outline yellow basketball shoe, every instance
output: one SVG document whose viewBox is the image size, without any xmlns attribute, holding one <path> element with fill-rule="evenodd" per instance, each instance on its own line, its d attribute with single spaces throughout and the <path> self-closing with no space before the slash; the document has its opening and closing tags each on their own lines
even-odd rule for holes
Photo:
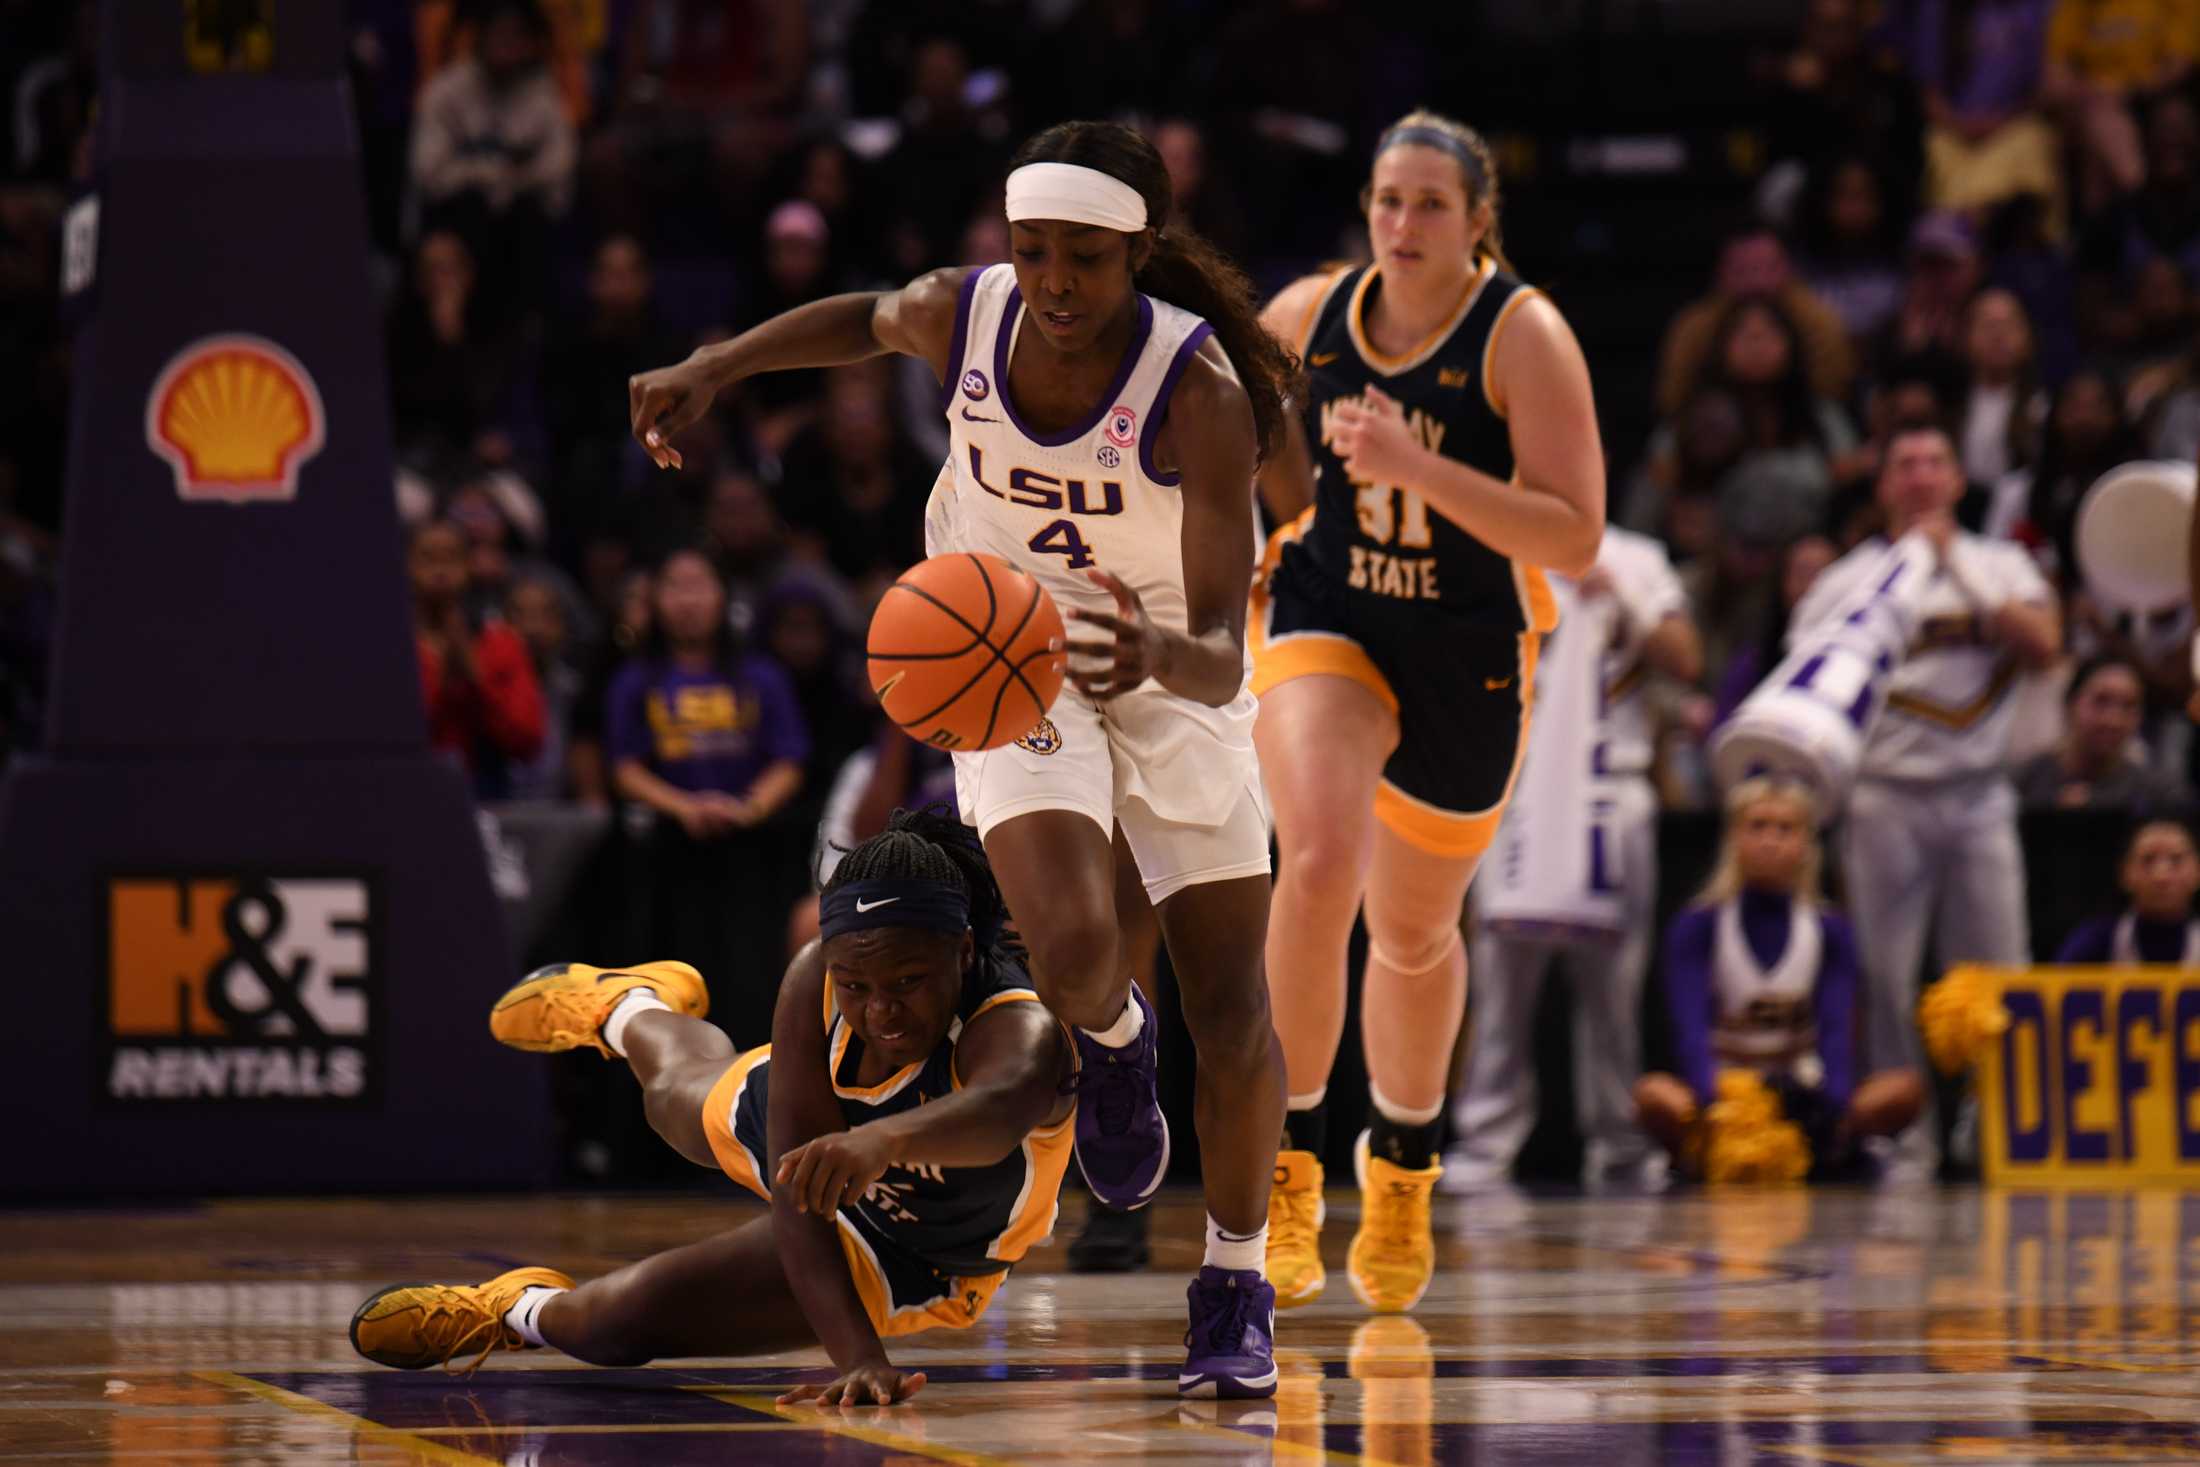
<svg viewBox="0 0 2200 1467">
<path fill-rule="evenodd" d="M 449 1364 L 455 1357 L 472 1353 L 466 1372 L 476 1368 L 494 1351 L 526 1348 L 522 1339 L 503 1318 L 529 1287 L 574 1288 L 573 1279 L 550 1268 L 527 1267 L 509 1271 L 481 1285 L 406 1284 L 388 1287 L 368 1297 L 355 1312 L 348 1334 L 357 1353 L 379 1364 L 409 1370 Z"/>
<path fill-rule="evenodd" d="M 1369 1134 L 1363 1131 L 1355 1146 L 1355 1168 L 1362 1193 L 1361 1220 L 1348 1254 L 1348 1271 L 1353 1290 L 1366 1307 L 1382 1312 L 1403 1312 L 1421 1299 L 1433 1275 L 1435 1253 L 1431 1225 L 1431 1195 L 1443 1169 L 1438 1162 L 1423 1170 L 1410 1170 L 1370 1154 Z"/>
<path fill-rule="evenodd" d="M 1312 1152 L 1287 1149 L 1278 1151 L 1269 1205 L 1266 1253 L 1266 1274 L 1276 1293 L 1276 1305 L 1280 1310 L 1312 1302 L 1324 1289 L 1327 1275 L 1319 1251 L 1320 1231 L 1325 1215 L 1323 1167 Z"/>
<path fill-rule="evenodd" d="M 708 994 L 699 972 L 684 962 L 660 961 L 619 969 L 603 969 L 576 963 L 550 965 L 539 969 L 504 994 L 491 1009 L 490 1026 L 494 1038 L 511 1047 L 534 1052 L 558 1052 L 590 1045 L 609 1058 L 613 1053 L 600 1037 L 601 1026 L 619 999 L 637 987 L 647 987 L 677 1013 L 700 1018 L 708 1012 Z"/>
</svg>

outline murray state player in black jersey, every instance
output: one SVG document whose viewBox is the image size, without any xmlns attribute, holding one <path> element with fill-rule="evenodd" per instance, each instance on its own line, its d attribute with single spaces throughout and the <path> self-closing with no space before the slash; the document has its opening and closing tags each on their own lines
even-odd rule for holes
<svg viewBox="0 0 2200 1467">
<path fill-rule="evenodd" d="M 1550 301 L 1512 276 L 1498 243 L 1498 175 L 1480 135 L 1453 120 L 1416 111 L 1382 135 L 1365 196 L 1373 263 L 1295 282 L 1274 299 L 1263 319 L 1306 361 L 1308 460 L 1279 459 L 1263 476 L 1270 499 L 1313 503 L 1272 541 L 1250 620 L 1260 707 L 1255 741 L 1275 814 L 1281 862 L 1267 945 L 1269 982 L 1292 1095 L 1270 1214 L 1269 1267 L 1280 1305 L 1309 1301 L 1324 1284 L 1318 1245 L 1322 1103 L 1345 1012 L 1347 943 L 1362 897 L 1370 940 L 1362 1012 L 1374 1116 L 1356 1152 L 1365 1205 L 1349 1259 L 1353 1287 L 1371 1308 L 1404 1310 L 1419 1298 L 1434 1266 L 1427 1203 L 1440 1169 L 1433 1148 L 1467 981 L 1458 924 L 1466 888 L 1498 825 L 1526 736 L 1538 642 L 1556 620 L 1543 569 L 1579 576 L 1593 563 L 1604 524 L 1604 467 L 1587 370 L 1574 336 Z"/>
</svg>

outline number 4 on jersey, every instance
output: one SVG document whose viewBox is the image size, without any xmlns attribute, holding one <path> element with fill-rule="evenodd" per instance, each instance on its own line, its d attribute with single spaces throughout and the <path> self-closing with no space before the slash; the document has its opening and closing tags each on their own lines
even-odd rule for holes
<svg viewBox="0 0 2200 1467">
<path fill-rule="evenodd" d="M 1096 563 L 1096 557 L 1072 520 L 1062 519 L 1046 525 L 1028 543 L 1028 548 L 1036 553 L 1066 556 L 1069 569 L 1083 569 Z"/>
</svg>

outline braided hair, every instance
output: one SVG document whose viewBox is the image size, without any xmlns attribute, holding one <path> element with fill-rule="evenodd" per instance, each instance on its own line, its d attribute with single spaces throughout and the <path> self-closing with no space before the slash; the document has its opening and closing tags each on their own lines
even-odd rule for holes
<svg viewBox="0 0 2200 1467">
<path fill-rule="evenodd" d="M 1009 926 L 1005 901 L 976 834 L 944 806 L 935 806 L 916 810 L 896 809 L 885 830 L 849 850 L 824 885 L 822 896 L 853 882 L 885 878 L 936 881 L 958 888 L 967 900 L 974 943 L 980 963 L 1023 965 L 1026 950 Z"/>
</svg>

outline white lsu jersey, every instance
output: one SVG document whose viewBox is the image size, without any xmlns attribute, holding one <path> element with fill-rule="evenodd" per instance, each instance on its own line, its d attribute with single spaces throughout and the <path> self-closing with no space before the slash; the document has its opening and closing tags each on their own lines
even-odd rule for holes
<svg viewBox="0 0 2200 1467">
<path fill-rule="evenodd" d="M 1034 575 L 1061 608 L 1115 613 L 1114 598 L 1086 576 L 1089 569 L 1104 570 L 1131 586 L 1156 626 L 1188 631 L 1188 603 L 1184 584 L 1180 476 L 1157 465 L 1153 447 L 1176 383 L 1213 329 L 1191 312 L 1141 294 L 1134 334 L 1113 381 L 1091 419 L 1060 432 L 1040 434 L 1022 419 L 1008 388 L 1009 366 L 1026 314 L 1012 267 L 1003 264 L 970 273 L 962 288 L 943 396 L 952 446 L 927 511 L 927 552 L 974 551 L 992 554 Z M 1079 705 L 1081 724 L 1103 728 L 1114 753 L 1114 804 L 1135 795 L 1166 820 L 1211 826 L 1227 820 L 1244 790 L 1257 702 L 1244 684 L 1232 702 L 1215 708 L 1178 697 L 1152 681 L 1096 707 L 1066 685 L 1055 718 L 1067 738 L 1068 704 Z M 958 770 L 984 757 L 957 754 Z"/>
<path fill-rule="evenodd" d="M 2017 708 L 2016 685 L 2022 670 L 2012 650 L 1993 639 L 1985 623 L 1991 608 L 1976 605 L 1946 570 L 1937 570 L 1923 598 L 1916 636 L 1890 682 L 1886 706 L 1870 730 L 1859 771 L 1867 778 L 1931 782 L 1990 773 L 2005 766 Z M 2054 597 L 2028 550 L 1959 531 L 1948 551 L 1969 582 L 1987 592 L 2030 604 L 2051 605 Z M 1833 615 L 1881 562 L 1889 542 L 1876 536 L 1825 570 L 1795 608 L 1791 638 Z"/>
</svg>

